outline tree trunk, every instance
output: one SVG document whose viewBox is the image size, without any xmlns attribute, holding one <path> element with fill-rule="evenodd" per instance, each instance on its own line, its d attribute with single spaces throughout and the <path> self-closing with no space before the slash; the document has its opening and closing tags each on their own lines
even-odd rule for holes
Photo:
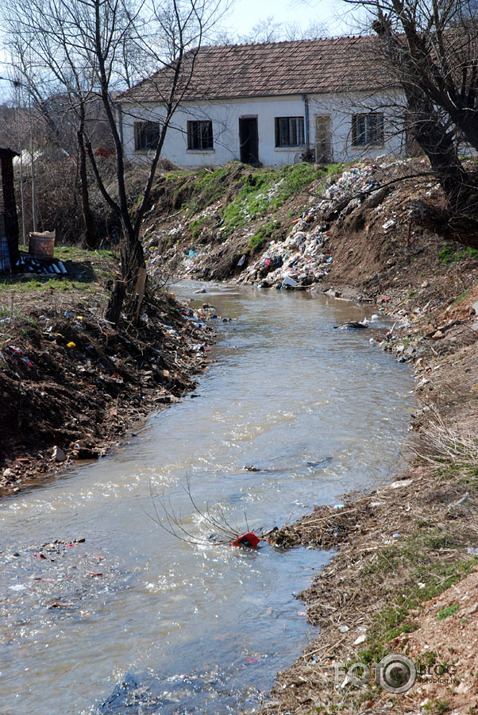
<svg viewBox="0 0 478 715">
<path fill-rule="evenodd" d="M 84 112 L 84 104 L 81 107 L 80 125 L 77 134 L 79 153 L 79 163 L 80 184 L 82 209 L 85 226 L 85 238 L 87 247 L 92 250 L 98 247 L 98 237 L 96 231 L 95 223 L 90 208 L 88 184 L 87 167 L 87 157 L 84 139 L 84 125 L 85 121 Z"/>
<path fill-rule="evenodd" d="M 142 303 L 144 296 L 144 289 L 138 290 L 138 285 L 142 282 L 141 278 L 145 270 L 145 264 L 143 248 L 130 223 L 129 229 L 123 225 L 122 235 L 120 241 L 120 255 L 122 280 L 115 283 L 105 314 L 106 319 L 118 325 L 124 305 L 125 312 L 137 322 L 139 318 Z"/>
<path fill-rule="evenodd" d="M 105 312 L 105 319 L 117 326 L 118 326 L 120 320 L 123 303 L 124 301 L 126 285 L 124 281 L 115 281 L 113 288 L 112 293 Z"/>
</svg>

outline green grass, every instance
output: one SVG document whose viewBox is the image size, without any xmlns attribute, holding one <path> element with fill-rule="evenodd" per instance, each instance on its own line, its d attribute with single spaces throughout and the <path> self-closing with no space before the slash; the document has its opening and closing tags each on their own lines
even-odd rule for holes
<svg viewBox="0 0 478 715">
<path fill-rule="evenodd" d="M 434 699 L 427 702 L 424 706 L 424 712 L 428 715 L 444 715 L 451 710 L 451 709 L 447 702 L 440 700 Z"/>
<path fill-rule="evenodd" d="M 453 301 L 451 305 L 458 305 L 466 300 L 471 291 L 471 288 L 469 288 L 466 290 L 459 296 Z"/>
<path fill-rule="evenodd" d="M 388 573 L 403 573 L 400 586 L 388 596 L 387 603 L 376 616 L 369 631 L 367 642 L 367 648 L 359 652 L 359 659 L 366 663 L 378 662 L 390 652 L 388 643 L 401 634 L 411 632 L 417 628 L 413 616 L 419 610 L 422 603 L 435 597 L 468 575 L 476 566 L 478 559 L 473 557 L 465 561 L 449 563 L 437 562 L 440 551 L 446 551 L 459 545 L 450 534 L 433 529 L 415 533 L 400 543 L 381 549 L 376 560 L 365 567 L 362 573 L 364 577 L 374 583 L 386 581 Z M 445 610 L 449 616 L 456 610 L 453 606 Z"/>
<path fill-rule="evenodd" d="M 272 221 L 268 221 L 263 224 L 254 235 L 249 238 L 249 245 L 252 250 L 256 250 L 263 246 L 266 242 L 272 238 L 275 232 L 276 232 L 280 229 L 281 225 L 279 221 L 274 220 Z"/>
<path fill-rule="evenodd" d="M 333 164 L 322 168 L 309 163 L 303 163 L 283 166 L 278 169 L 245 167 L 238 162 L 232 162 L 215 170 L 204 169 L 198 172 L 173 172 L 165 178 L 173 197 L 185 196 L 180 208 L 188 218 L 197 217 L 189 224 L 194 238 L 198 238 L 204 226 L 209 227 L 218 220 L 218 215 L 211 216 L 196 216 L 228 193 L 228 203 L 218 212 L 223 220 L 221 233 L 226 237 L 258 218 L 264 217 L 274 212 L 299 195 L 303 194 L 305 206 L 309 187 L 315 180 L 321 180 L 315 195 L 319 195 L 328 176 L 334 176 L 343 169 L 343 165 Z M 257 237 L 252 243 L 260 245 L 261 237 Z"/>
<path fill-rule="evenodd" d="M 468 487 L 478 487 L 478 465 L 476 462 L 476 455 L 469 454 L 470 445 L 461 445 L 463 452 L 463 459 L 456 459 L 452 461 L 448 458 L 441 459 L 443 466 L 437 468 L 436 472 L 438 478 L 442 481 L 453 481 Z M 455 443 L 456 448 L 460 449 L 460 443 Z"/>
<path fill-rule="evenodd" d="M 42 291 L 46 288 L 60 292 L 67 292 L 75 289 L 87 292 L 93 289 L 86 283 L 65 278 L 61 279 L 55 278 L 45 275 L 46 276 L 14 283 L 6 282 L 0 282 L 0 294 L 12 292 L 23 294 Z"/>
<path fill-rule="evenodd" d="M 452 244 L 448 244 L 443 248 L 441 249 L 438 255 L 438 262 L 443 265 L 448 266 L 452 264 L 468 258 L 478 258 L 478 250 L 468 247 Z"/>
<path fill-rule="evenodd" d="M 277 170 L 265 170 L 260 174 L 249 175 L 248 180 L 236 196 L 226 207 L 224 214 L 224 222 L 227 233 L 231 233 L 257 218 L 277 210 L 287 202 L 306 190 L 314 180 L 326 177 L 329 169 L 322 167 L 318 168 L 308 163 L 284 166 Z"/>
<path fill-rule="evenodd" d="M 455 603 L 457 604 L 452 605 L 440 610 L 437 615 L 437 620 L 441 621 L 454 614 L 458 611 L 459 607 L 459 603 Z"/>
</svg>

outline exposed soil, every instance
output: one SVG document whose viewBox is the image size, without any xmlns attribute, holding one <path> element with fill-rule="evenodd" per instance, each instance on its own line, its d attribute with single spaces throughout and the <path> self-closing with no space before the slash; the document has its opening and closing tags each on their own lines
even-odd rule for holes
<svg viewBox="0 0 478 715">
<path fill-rule="evenodd" d="M 179 400 L 185 391 L 194 389 L 196 376 L 208 363 L 209 344 L 214 340 L 213 330 L 179 305 L 164 291 L 146 300 L 139 325 L 124 324 L 119 331 L 102 318 L 106 303 L 105 284 L 117 264 L 94 255 L 93 261 L 68 261 L 69 276 L 64 286 L 47 278 L 35 289 L 28 289 L 28 281 L 39 282 L 37 277 L 19 276 L 0 300 L 4 316 L 0 324 L 0 421 L 2 436 L 0 447 L 0 495 L 16 492 L 50 478 L 81 460 L 97 459 L 117 444 L 149 414 Z"/>
</svg>

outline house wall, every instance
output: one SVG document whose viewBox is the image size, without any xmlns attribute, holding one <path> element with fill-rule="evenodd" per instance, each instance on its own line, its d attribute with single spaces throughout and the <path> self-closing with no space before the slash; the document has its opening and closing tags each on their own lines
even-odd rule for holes
<svg viewBox="0 0 478 715">
<path fill-rule="evenodd" d="M 314 149 L 316 137 L 316 116 L 330 117 L 331 141 L 331 161 L 358 160 L 388 154 L 405 154 L 405 139 L 397 131 L 395 114 L 390 107 L 392 96 L 368 97 L 357 95 L 315 95 L 243 100 L 216 101 L 199 104 L 185 103 L 175 113 L 165 141 L 162 156 L 183 167 L 191 168 L 210 165 L 222 165 L 233 160 L 240 160 L 239 121 L 241 117 L 257 117 L 258 135 L 258 158 L 263 166 L 277 166 L 297 162 L 308 146 L 281 148 L 275 147 L 275 117 L 307 117 L 305 132 L 309 147 Z M 148 160 L 153 152 L 135 152 L 134 123 L 141 121 L 161 121 L 161 107 L 150 104 L 141 106 L 123 106 L 119 116 L 127 158 L 139 160 Z M 385 114 L 385 142 L 378 146 L 352 146 L 351 135 L 352 115 L 356 113 L 368 113 L 372 108 Z M 208 120 L 213 121 L 214 148 L 210 150 L 187 150 L 187 121 L 192 120 Z"/>
</svg>

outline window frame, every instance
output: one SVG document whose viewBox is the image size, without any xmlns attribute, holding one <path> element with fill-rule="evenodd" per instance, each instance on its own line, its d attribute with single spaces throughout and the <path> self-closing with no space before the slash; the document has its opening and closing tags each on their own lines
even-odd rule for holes
<svg viewBox="0 0 478 715">
<path fill-rule="evenodd" d="M 384 114 L 381 112 L 369 112 L 367 113 L 359 113 L 352 115 L 352 147 L 361 148 L 368 146 L 384 146 Z"/>
<path fill-rule="evenodd" d="M 214 150 L 214 143 L 213 124 L 212 120 L 187 120 L 187 151 L 210 151 Z"/>
<path fill-rule="evenodd" d="M 155 151 L 158 145 L 161 130 L 161 126 L 160 122 L 156 122 L 149 120 L 134 122 L 134 132 L 135 152 L 142 152 Z"/>
<path fill-rule="evenodd" d="M 305 120 L 304 116 L 282 116 L 280 117 L 275 117 L 275 149 L 305 147 Z"/>
</svg>

